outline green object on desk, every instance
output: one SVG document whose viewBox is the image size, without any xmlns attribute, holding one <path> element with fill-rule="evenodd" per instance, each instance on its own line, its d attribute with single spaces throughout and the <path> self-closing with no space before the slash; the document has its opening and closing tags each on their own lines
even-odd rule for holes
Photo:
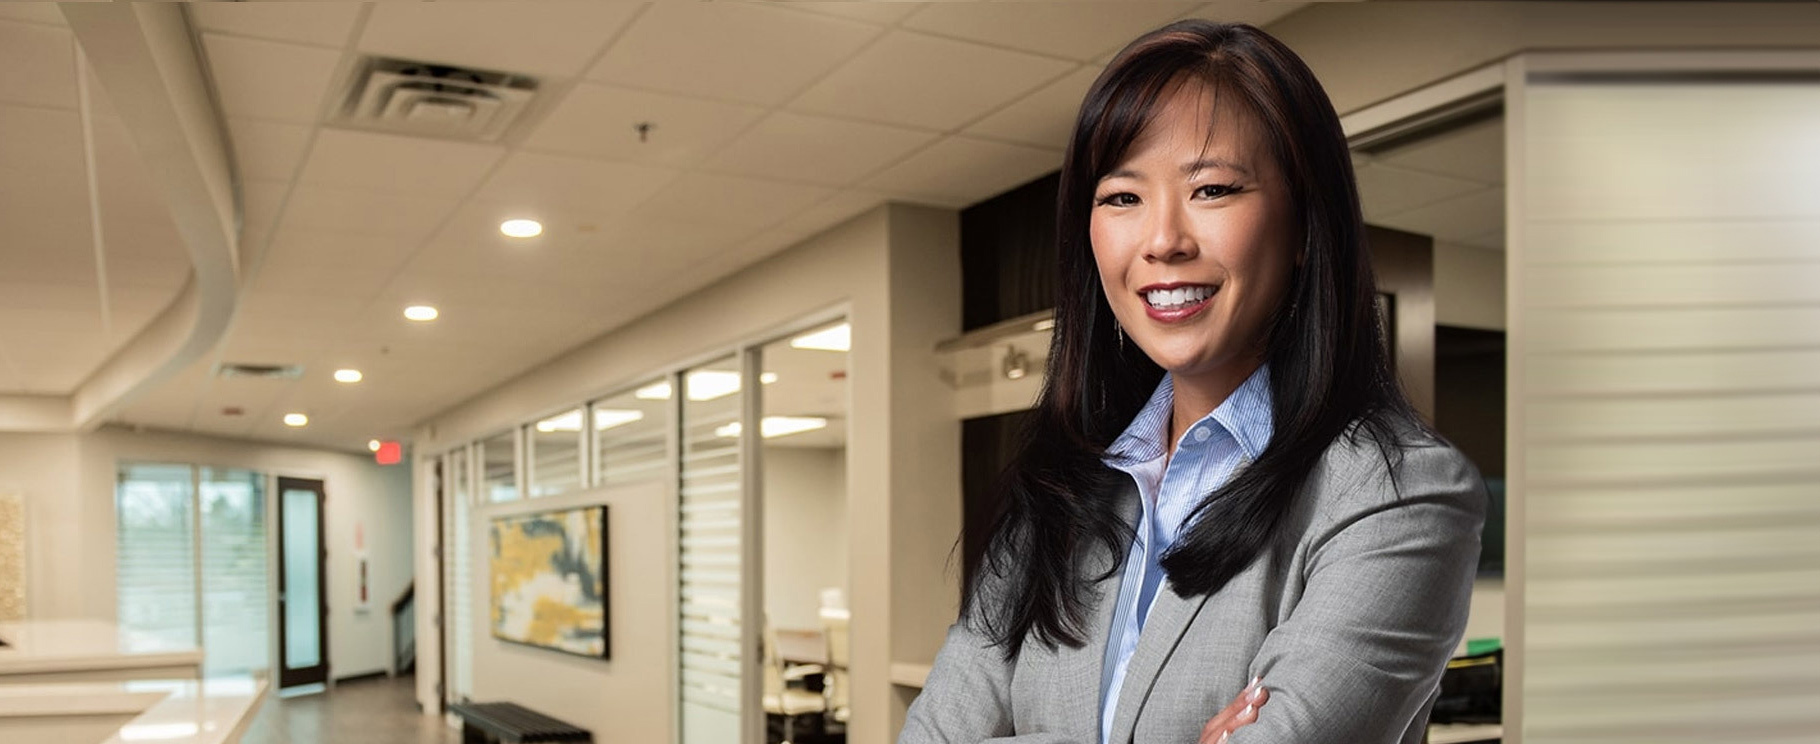
<svg viewBox="0 0 1820 744">
<path fill-rule="evenodd" d="M 1501 639 L 1494 637 L 1488 638 L 1468 639 L 1466 645 L 1466 655 L 1471 656 L 1495 651 L 1501 648 Z"/>
</svg>

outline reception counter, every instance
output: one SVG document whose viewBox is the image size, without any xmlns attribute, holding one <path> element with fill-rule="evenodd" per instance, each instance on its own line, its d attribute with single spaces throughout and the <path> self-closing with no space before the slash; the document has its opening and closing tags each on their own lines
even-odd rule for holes
<svg viewBox="0 0 1820 744">
<path fill-rule="evenodd" d="M 122 629 L 112 623 L 98 620 L 75 619 L 71 620 L 43 620 L 0 623 L 0 638 L 6 645 L 0 647 L 0 684 L 15 684 L 24 682 L 111 681 L 137 679 L 199 679 L 203 652 L 193 645 L 178 645 Z"/>
</svg>

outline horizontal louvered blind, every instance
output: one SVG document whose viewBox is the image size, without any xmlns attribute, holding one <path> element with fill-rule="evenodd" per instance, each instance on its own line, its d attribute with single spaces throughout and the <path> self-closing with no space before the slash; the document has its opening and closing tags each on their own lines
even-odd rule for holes
<svg viewBox="0 0 1820 744">
<path fill-rule="evenodd" d="M 642 386 L 636 391 L 597 401 L 591 407 L 595 430 L 595 466 L 597 484 L 622 485 L 660 479 L 670 474 L 671 460 L 667 435 L 673 425 L 667 383 L 658 382 Z"/>
<path fill-rule="evenodd" d="M 205 651 L 205 673 L 247 672 L 268 668 L 270 583 L 268 576 L 265 486 L 263 475 L 246 470 L 201 468 L 199 494 L 202 523 L 203 644 Z"/>
<path fill-rule="evenodd" d="M 1533 83 L 1526 89 L 1520 133 L 1524 153 L 1519 238 L 1513 258 L 1513 362 L 1521 437 L 1524 561 L 1523 738 L 1524 742 L 1811 742 L 1820 730 L 1820 195 L 1820 85 L 1783 80 L 1776 83 Z"/>
<path fill-rule="evenodd" d="M 728 434 L 739 419 L 741 393 L 733 392 L 707 400 L 685 399 L 683 406 L 680 499 L 680 672 L 684 744 L 722 744 L 730 731 L 736 736 L 740 719 L 741 673 L 741 467 L 738 436 Z M 736 369 L 731 360 L 713 367 Z"/>
<path fill-rule="evenodd" d="M 121 465 L 116 489 L 117 547 L 117 618 L 122 629 L 135 632 L 178 646 L 193 646 L 199 642 L 197 620 L 196 553 L 193 471 L 190 465 Z"/>
</svg>

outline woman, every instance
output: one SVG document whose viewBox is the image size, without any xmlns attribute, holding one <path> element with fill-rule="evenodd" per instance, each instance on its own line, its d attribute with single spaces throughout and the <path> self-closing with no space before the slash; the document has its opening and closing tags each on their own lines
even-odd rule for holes
<svg viewBox="0 0 1820 744">
<path fill-rule="evenodd" d="M 1120 52 L 1086 95 L 1066 158 L 1059 193 L 1060 270 L 1054 346 L 1045 389 L 1000 491 L 1006 507 L 922 694 L 912 707 L 899 743 L 958 742 L 1351 744 L 1420 741 L 1439 676 L 1463 629 L 1485 505 L 1482 482 L 1469 462 L 1420 423 L 1390 370 L 1347 145 L 1332 106 L 1306 66 L 1279 42 L 1249 26 L 1186 20 L 1150 33 Z"/>
</svg>

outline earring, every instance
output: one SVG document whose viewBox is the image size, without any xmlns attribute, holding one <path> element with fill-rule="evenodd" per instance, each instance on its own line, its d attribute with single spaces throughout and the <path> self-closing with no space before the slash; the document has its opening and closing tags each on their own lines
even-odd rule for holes
<svg viewBox="0 0 1820 744">
<path fill-rule="evenodd" d="M 1115 318 L 1114 325 L 1115 333 L 1120 352 L 1123 353 L 1125 346 L 1125 335 L 1122 330 L 1122 326 Z"/>
</svg>

